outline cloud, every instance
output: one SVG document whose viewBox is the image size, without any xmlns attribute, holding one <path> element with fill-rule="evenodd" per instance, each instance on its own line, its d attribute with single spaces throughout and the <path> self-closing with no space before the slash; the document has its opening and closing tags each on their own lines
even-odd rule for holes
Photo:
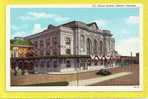
<svg viewBox="0 0 148 99">
<path fill-rule="evenodd" d="M 22 25 L 19 26 L 17 25 L 12 25 L 11 28 L 12 30 L 17 31 L 23 29 L 28 28 L 28 25 L 26 24 Z"/>
<path fill-rule="evenodd" d="M 103 19 L 99 19 L 97 20 L 93 20 L 93 22 L 96 22 L 99 28 L 100 26 L 101 28 L 104 27 L 102 28 L 106 27 L 107 23 L 108 25 L 108 21 Z"/>
<path fill-rule="evenodd" d="M 12 30 L 16 30 L 16 31 L 20 29 L 18 26 L 14 25 L 12 25 L 11 28 Z"/>
<path fill-rule="evenodd" d="M 134 38 L 127 38 L 122 40 L 118 42 L 116 42 L 116 50 L 117 50 L 119 54 L 124 55 L 130 56 L 130 55 L 132 51 L 133 55 L 136 55 L 134 54 L 140 51 L 140 38 L 136 37 L 132 37 Z"/>
<path fill-rule="evenodd" d="M 67 21 L 71 19 L 68 17 L 60 16 L 56 15 L 58 16 L 55 15 L 54 20 L 57 22 L 61 21 L 59 22 L 63 21 Z"/>
<path fill-rule="evenodd" d="M 41 24 L 34 24 L 32 32 L 32 34 L 41 32 L 42 31 L 46 29 L 44 28 L 43 27 L 42 29 Z"/>
<path fill-rule="evenodd" d="M 11 38 L 18 37 L 24 37 L 29 34 L 23 31 L 18 31 L 20 32 L 13 33 L 11 34 Z"/>
<path fill-rule="evenodd" d="M 47 28 L 43 28 L 42 29 L 41 24 L 34 24 L 31 32 L 27 32 L 23 31 L 19 30 L 21 31 L 18 30 L 17 32 L 11 34 L 11 38 L 18 37 L 23 37 L 33 34 L 38 33 L 46 29 Z"/>
<path fill-rule="evenodd" d="M 22 20 L 32 20 L 45 19 L 51 19 L 57 22 L 66 21 L 70 20 L 70 18 L 68 17 L 56 14 L 52 14 L 45 12 L 28 12 L 27 15 L 18 17 Z"/>
<path fill-rule="evenodd" d="M 30 20 L 34 20 L 34 18 L 30 16 L 21 16 L 18 18 L 24 21 Z"/>
<path fill-rule="evenodd" d="M 127 35 L 131 34 L 130 33 L 130 30 L 128 29 L 121 29 L 120 32 L 120 34 Z"/>
<path fill-rule="evenodd" d="M 45 12 L 29 12 L 28 15 L 32 16 L 34 18 L 38 19 L 45 18 L 49 18 L 54 16 L 52 15 L 51 15 Z"/>
<path fill-rule="evenodd" d="M 138 16 L 130 16 L 126 19 L 126 23 L 129 24 L 139 24 L 140 22 L 140 17 Z"/>
</svg>

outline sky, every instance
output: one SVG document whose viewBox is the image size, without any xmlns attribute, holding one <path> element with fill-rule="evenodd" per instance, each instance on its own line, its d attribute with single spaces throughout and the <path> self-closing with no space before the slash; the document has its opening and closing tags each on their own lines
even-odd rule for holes
<svg viewBox="0 0 148 99">
<path fill-rule="evenodd" d="M 58 25 L 62 24 L 67 22 L 76 20 L 77 21 L 81 21 L 87 23 L 96 22 L 100 30 L 101 29 L 106 29 L 111 31 L 115 40 L 115 47 L 119 54 L 124 55 L 130 55 L 132 51 L 133 55 L 140 50 L 140 30 L 139 26 L 140 22 L 139 9 L 138 7 L 134 7 L 132 8 L 11 8 L 10 11 L 10 18 L 11 38 L 18 37 L 22 37 L 36 33 L 37 33 L 45 29 L 46 29 L 49 24 Z"/>
</svg>

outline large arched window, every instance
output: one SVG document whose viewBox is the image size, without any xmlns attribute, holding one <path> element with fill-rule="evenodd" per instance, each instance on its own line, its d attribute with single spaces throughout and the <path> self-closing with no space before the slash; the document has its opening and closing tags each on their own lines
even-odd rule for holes
<svg viewBox="0 0 148 99">
<path fill-rule="evenodd" d="M 92 43 L 90 39 L 88 37 L 87 42 L 87 53 L 88 55 L 92 54 Z"/>
<path fill-rule="evenodd" d="M 82 50 L 85 50 L 85 39 L 84 35 L 81 35 L 80 40 L 80 45 Z"/>
<path fill-rule="evenodd" d="M 97 55 L 98 49 L 98 45 L 97 40 L 94 40 L 94 45 L 93 50 L 94 48 L 94 54 Z"/>
<path fill-rule="evenodd" d="M 103 43 L 104 42 L 100 41 L 100 55 L 103 55 Z"/>
</svg>

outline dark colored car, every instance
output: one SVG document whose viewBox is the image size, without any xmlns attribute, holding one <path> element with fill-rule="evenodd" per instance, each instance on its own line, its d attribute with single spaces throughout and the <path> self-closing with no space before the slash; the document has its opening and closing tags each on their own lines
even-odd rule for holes
<svg viewBox="0 0 148 99">
<path fill-rule="evenodd" d="M 103 75 L 104 76 L 112 74 L 109 70 L 105 69 L 102 69 L 100 70 L 95 74 L 99 75 Z"/>
</svg>

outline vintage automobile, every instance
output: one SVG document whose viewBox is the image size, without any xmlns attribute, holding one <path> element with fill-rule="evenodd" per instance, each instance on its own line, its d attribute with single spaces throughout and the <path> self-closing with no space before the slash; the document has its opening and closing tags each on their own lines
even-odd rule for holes
<svg viewBox="0 0 148 99">
<path fill-rule="evenodd" d="M 112 74 L 108 69 L 101 69 L 97 72 L 95 73 L 98 75 L 103 75 L 104 76 Z"/>
</svg>

